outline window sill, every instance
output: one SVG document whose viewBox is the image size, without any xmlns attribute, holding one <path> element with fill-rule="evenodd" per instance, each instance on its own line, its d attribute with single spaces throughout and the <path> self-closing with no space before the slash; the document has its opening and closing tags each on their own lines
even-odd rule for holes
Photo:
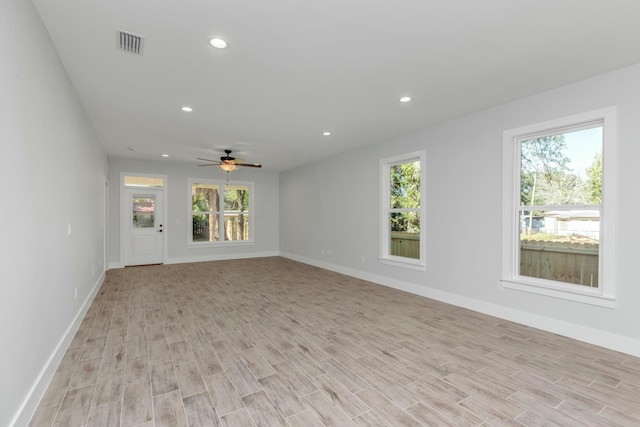
<svg viewBox="0 0 640 427">
<path fill-rule="evenodd" d="M 422 263 L 418 260 L 413 261 L 413 260 L 406 259 L 399 257 L 390 258 L 386 258 L 380 257 L 378 261 L 382 264 L 408 269 L 420 271 L 426 271 L 426 267 L 424 263 Z"/>
<path fill-rule="evenodd" d="M 599 289 L 595 290 L 588 288 L 584 290 L 572 288 L 574 285 L 558 286 L 535 282 L 533 283 L 517 279 L 502 279 L 499 286 L 499 290 L 507 289 L 511 289 L 567 300 L 608 308 L 615 308 L 616 304 L 616 297 L 603 295 Z"/>
</svg>

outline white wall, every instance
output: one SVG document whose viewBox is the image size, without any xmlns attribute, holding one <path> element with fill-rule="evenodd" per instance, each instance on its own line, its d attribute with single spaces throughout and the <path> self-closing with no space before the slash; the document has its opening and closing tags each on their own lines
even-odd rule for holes
<svg viewBox="0 0 640 427">
<path fill-rule="evenodd" d="M 44 28 L 30 1 L 6 0 L 0 3 L 0 201 L 0 223 L 2 227 L 0 242 L 2 265 L 0 269 L 0 378 L 0 425 L 26 425 L 73 335 L 88 301 L 103 279 L 105 261 L 104 244 L 106 159 Z M 69 223 L 72 233 L 67 235 Z"/>
<path fill-rule="evenodd" d="M 187 245 L 191 199 L 190 189 L 188 183 L 188 178 L 199 178 L 225 180 L 227 175 L 218 167 L 199 167 L 195 164 L 173 163 L 169 161 L 144 161 L 109 157 L 109 254 L 110 266 L 115 268 L 123 266 L 124 260 L 120 253 L 120 173 L 133 174 L 167 175 L 164 201 L 166 206 L 167 216 L 163 225 L 166 241 L 166 263 L 190 262 L 223 259 L 265 256 L 273 256 L 278 254 L 278 246 L 279 178 L 277 173 L 260 169 L 240 168 L 229 175 L 230 182 L 237 181 L 245 181 L 254 182 L 253 206 L 249 208 L 254 215 L 254 243 L 247 245 L 220 245 L 213 247 L 191 247 Z"/>
<path fill-rule="evenodd" d="M 366 147 L 320 163 L 282 173 L 280 179 L 280 249 L 285 256 L 463 306 L 627 352 L 640 356 L 640 288 L 635 268 L 640 238 L 637 217 L 640 207 L 637 185 L 640 180 L 640 120 L 640 64 L 464 117 L 381 144 Z M 619 141 L 618 148 L 619 166 L 617 171 L 606 171 L 619 174 L 619 204 L 615 212 L 607 212 L 608 217 L 614 216 L 619 232 L 617 239 L 617 307 L 610 309 L 511 290 L 497 290 L 501 272 L 502 132 L 508 129 L 610 106 L 618 106 Z M 379 161 L 384 158 L 426 148 L 426 210 L 427 272 L 409 271 L 379 263 Z M 430 102 L 418 99 L 414 102 Z"/>
</svg>

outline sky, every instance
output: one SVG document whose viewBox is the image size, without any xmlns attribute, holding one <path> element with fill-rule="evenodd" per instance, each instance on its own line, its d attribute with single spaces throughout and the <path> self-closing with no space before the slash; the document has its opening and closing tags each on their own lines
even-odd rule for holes
<svg viewBox="0 0 640 427">
<path fill-rule="evenodd" d="M 565 140 L 567 148 L 566 154 L 572 161 L 567 165 L 578 175 L 583 178 L 587 178 L 586 169 L 592 164 L 595 154 L 602 152 L 603 127 L 599 127 L 567 133 L 565 135 Z"/>
</svg>

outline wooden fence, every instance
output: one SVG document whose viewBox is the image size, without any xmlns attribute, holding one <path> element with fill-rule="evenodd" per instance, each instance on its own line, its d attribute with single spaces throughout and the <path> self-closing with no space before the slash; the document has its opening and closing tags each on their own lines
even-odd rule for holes
<svg viewBox="0 0 640 427">
<path fill-rule="evenodd" d="M 545 241 L 522 241 L 521 245 L 520 258 L 520 275 L 593 287 L 598 287 L 599 257 L 598 244 L 569 244 L 561 242 Z"/>
<path fill-rule="evenodd" d="M 419 259 L 420 257 L 420 246 L 419 233 L 391 232 L 391 242 L 390 255 Z"/>
</svg>

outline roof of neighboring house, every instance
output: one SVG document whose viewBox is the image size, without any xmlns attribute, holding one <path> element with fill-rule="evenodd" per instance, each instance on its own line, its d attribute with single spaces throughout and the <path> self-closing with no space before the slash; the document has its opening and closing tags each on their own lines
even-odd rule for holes
<svg viewBox="0 0 640 427">
<path fill-rule="evenodd" d="M 600 219 L 600 212 L 597 210 L 568 210 L 566 211 L 549 211 L 544 214 L 545 219 L 546 218 L 571 219 Z"/>
</svg>

